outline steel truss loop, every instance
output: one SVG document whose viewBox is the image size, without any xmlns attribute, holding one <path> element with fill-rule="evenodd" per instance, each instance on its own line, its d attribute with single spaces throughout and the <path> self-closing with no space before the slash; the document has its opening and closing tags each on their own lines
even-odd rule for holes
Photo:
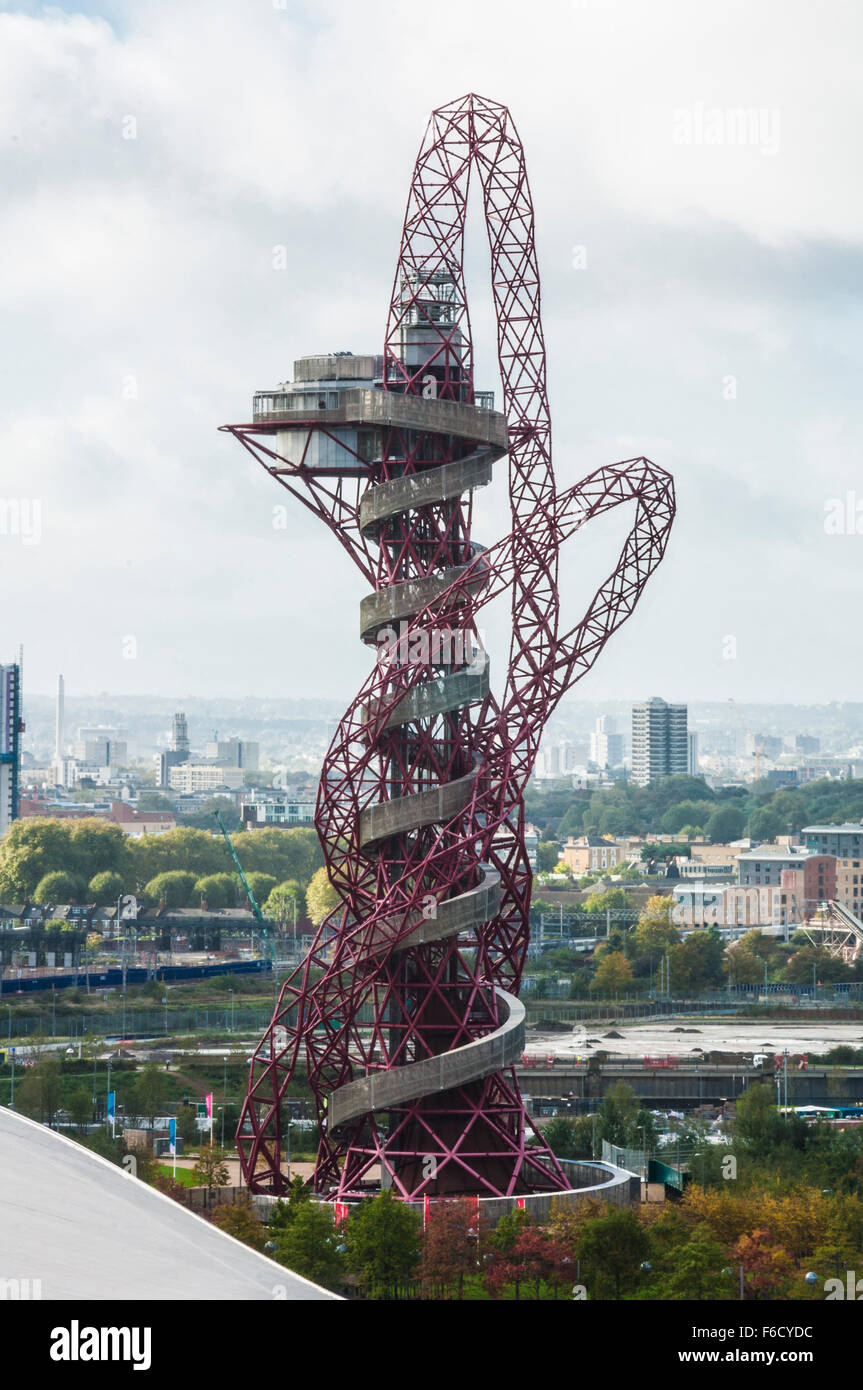
<svg viewBox="0 0 863 1390">
<path fill-rule="evenodd" d="M 567 1188 L 567 1178 L 525 1114 L 514 1069 L 524 1042 L 524 1011 L 517 998 L 527 948 L 531 871 L 525 846 L 523 795 L 544 725 L 560 699 L 593 665 L 612 633 L 630 616 L 667 543 L 675 509 L 672 477 L 643 457 L 600 468 L 562 494 L 555 489 L 533 212 L 523 150 L 507 107 L 470 94 L 433 112 L 414 170 L 386 328 L 381 384 L 393 406 L 381 412 L 381 457 L 358 478 L 355 458 L 326 481 L 257 441 L 254 426 L 227 426 L 270 472 L 334 531 L 373 588 L 361 604 L 361 637 L 377 654 L 370 673 L 339 726 L 322 769 L 315 823 L 339 906 L 323 923 L 305 960 L 284 984 L 272 1021 L 256 1051 L 237 1138 L 245 1179 L 255 1191 L 283 1192 L 282 1153 L 286 1088 L 304 1067 L 317 1104 L 321 1137 L 314 1179 L 315 1191 L 340 1200 L 363 1195 L 382 1182 L 406 1199 L 464 1194 L 508 1196 Z M 474 169 L 480 181 L 488 235 L 506 428 L 476 397 L 463 249 L 469 181 Z M 586 522 L 625 502 L 634 504 L 634 520 L 615 565 L 571 631 L 559 633 L 558 552 Z M 512 637 L 503 698 L 496 702 L 475 622 L 479 609 L 506 590 L 512 597 Z M 487 483 L 508 452 L 511 531 L 486 549 L 471 540 L 471 492 Z M 356 409 L 373 413 L 384 399 L 373 391 Z"/>
</svg>

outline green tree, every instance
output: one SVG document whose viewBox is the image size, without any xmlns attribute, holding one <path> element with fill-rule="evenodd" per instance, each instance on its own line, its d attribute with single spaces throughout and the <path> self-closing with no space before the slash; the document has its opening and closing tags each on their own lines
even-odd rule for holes
<svg viewBox="0 0 863 1390">
<path fill-rule="evenodd" d="M 345 1239 L 347 1267 L 358 1275 L 360 1282 L 372 1291 L 373 1295 L 391 1296 L 413 1276 L 419 1260 L 420 1221 L 412 1209 L 396 1199 L 390 1189 L 384 1189 L 379 1195 L 360 1204 L 348 1221 Z"/>
<path fill-rule="evenodd" d="M 724 943 L 719 933 L 713 929 L 695 931 L 683 941 L 668 950 L 671 990 L 675 994 L 695 992 L 721 984 L 723 976 Z"/>
<path fill-rule="evenodd" d="M 89 883 L 87 891 L 89 901 L 99 906 L 114 905 L 124 893 L 125 886 L 123 876 L 115 871 L 109 870 L 103 870 L 93 876 Z"/>
<path fill-rule="evenodd" d="M 69 1097 L 68 1108 L 70 1119 L 81 1131 L 93 1120 L 93 1105 L 90 1091 L 85 1087 L 79 1087 Z"/>
<path fill-rule="evenodd" d="M 235 905 L 236 897 L 234 876 L 227 872 L 201 876 L 194 885 L 194 896 L 207 904 L 209 910 L 219 910 Z"/>
<path fill-rule="evenodd" d="M 63 1103 L 64 1091 L 61 1063 L 54 1053 L 43 1052 L 33 1066 L 27 1068 L 23 1081 L 16 1089 L 16 1106 L 23 1114 L 44 1124 L 52 1125 Z"/>
<path fill-rule="evenodd" d="M 340 900 L 335 888 L 330 881 L 325 867 L 321 867 L 314 873 L 306 893 L 307 914 L 313 923 L 318 926 L 322 923 L 329 913 L 339 905 Z"/>
<path fill-rule="evenodd" d="M 247 882 L 259 905 L 268 899 L 269 895 L 276 886 L 276 879 L 273 875 L 257 871 L 253 871 L 246 874 Z M 244 904 L 247 896 L 242 892 L 241 897 Z"/>
<path fill-rule="evenodd" d="M 854 970 L 840 959 L 831 956 L 825 948 L 806 945 L 797 950 L 790 958 L 784 970 L 784 979 L 790 983 L 811 984 L 814 978 L 816 983 L 831 983 L 854 979 Z"/>
<path fill-rule="evenodd" d="M 688 825 L 694 826 L 705 823 L 713 813 L 713 806 L 708 802 L 681 801 L 668 809 L 662 817 L 660 822 L 662 831 L 667 834 L 677 834 Z"/>
<path fill-rule="evenodd" d="M 171 870 L 157 875 L 147 883 L 144 891 L 149 899 L 155 904 L 164 901 L 168 908 L 182 908 L 187 907 L 196 883 L 195 875 L 189 871 Z"/>
<path fill-rule="evenodd" d="M 726 1261 L 725 1251 L 707 1223 L 699 1223 L 684 1242 L 672 1248 L 651 1296 L 658 1301 L 723 1301 L 729 1298 L 729 1279 L 722 1271 Z"/>
<path fill-rule="evenodd" d="M 289 1223 L 277 1231 L 275 1238 L 275 1258 L 295 1273 L 321 1286 L 336 1291 L 344 1282 L 344 1256 L 340 1248 L 342 1244 L 338 1230 L 334 1227 L 332 1211 L 326 1204 L 306 1200 L 300 1204 Z"/>
<path fill-rule="evenodd" d="M 749 836 L 753 839 L 764 842 L 774 842 L 778 836 L 784 834 L 787 828 L 786 822 L 782 816 L 772 809 L 766 807 L 753 811 L 749 820 Z"/>
<path fill-rule="evenodd" d="M 176 1115 L 176 1125 L 178 1137 L 182 1140 L 186 1149 L 197 1142 L 199 1135 L 196 1119 L 196 1112 L 191 1105 L 183 1105 L 178 1108 Z"/>
<path fill-rule="evenodd" d="M 303 916 L 305 909 L 305 900 L 303 892 L 298 881 L 294 879 L 279 883 L 271 890 L 262 907 L 264 915 L 282 925 L 292 924 L 295 917 Z"/>
<path fill-rule="evenodd" d="M 804 1148 L 810 1136 L 806 1123 L 797 1116 L 784 1116 L 777 1110 L 772 1086 L 763 1082 L 750 1086 L 736 1101 L 734 1128 L 735 1142 L 739 1141 L 748 1152 L 758 1158 L 770 1158 L 781 1148 Z"/>
<path fill-rule="evenodd" d="M 549 872 L 553 870 L 559 858 L 560 852 L 560 845 L 558 841 L 545 842 L 539 841 L 537 851 L 537 869 L 541 872 Z"/>
<path fill-rule="evenodd" d="M 304 887 L 308 885 L 315 871 L 323 862 L 322 851 L 315 830 L 304 827 L 296 827 L 288 830 L 273 828 L 240 833 L 232 838 L 239 858 L 246 873 L 259 872 L 270 874 L 279 882 L 296 878 Z"/>
<path fill-rule="evenodd" d="M 83 894 L 81 881 L 67 871 L 57 870 L 44 875 L 37 885 L 33 895 L 33 900 L 42 905 L 77 903 Z"/>
<path fill-rule="evenodd" d="M 224 840 L 207 831 L 185 827 L 178 828 L 158 835 L 147 835 L 132 839 L 130 843 L 133 870 L 137 884 L 142 886 L 162 873 L 182 870 L 192 875 L 192 885 L 201 876 L 212 873 L 230 872 L 232 862 Z"/>
<path fill-rule="evenodd" d="M 590 1115 L 583 1115 L 574 1120 L 559 1116 L 551 1120 L 543 1129 L 542 1136 L 557 1157 L 567 1159 L 587 1158 L 592 1156 L 592 1144 L 594 1125 L 594 1117 Z"/>
<path fill-rule="evenodd" d="M 706 824 L 705 831 L 707 839 L 712 843 L 728 843 L 742 837 L 745 824 L 744 814 L 738 808 L 731 806 L 724 806 L 716 809 L 711 815 Z"/>
<path fill-rule="evenodd" d="M 168 1089 L 166 1074 L 155 1062 L 149 1060 L 137 1075 L 134 1087 L 134 1103 L 140 1115 L 149 1118 L 152 1126 L 153 1119 L 164 1107 Z"/>
<path fill-rule="evenodd" d="M 602 1298 L 611 1293 L 614 1300 L 619 1300 L 622 1294 L 634 1288 L 639 1281 L 641 1264 L 646 1260 L 648 1253 L 648 1238 L 633 1210 L 612 1208 L 607 1214 L 586 1222 L 577 1241 L 577 1255 L 581 1262 L 583 1279 L 591 1297 Z"/>
</svg>

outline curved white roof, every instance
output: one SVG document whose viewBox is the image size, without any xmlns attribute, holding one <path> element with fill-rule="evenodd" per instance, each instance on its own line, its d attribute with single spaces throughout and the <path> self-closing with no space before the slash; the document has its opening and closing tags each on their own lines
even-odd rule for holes
<svg viewBox="0 0 863 1390">
<path fill-rule="evenodd" d="M 0 1280 L 40 1280 L 42 1298 L 56 1300 L 315 1300 L 339 1297 L 302 1278 L 245 1245 L 120 1168 L 52 1130 L 0 1106 Z"/>
</svg>

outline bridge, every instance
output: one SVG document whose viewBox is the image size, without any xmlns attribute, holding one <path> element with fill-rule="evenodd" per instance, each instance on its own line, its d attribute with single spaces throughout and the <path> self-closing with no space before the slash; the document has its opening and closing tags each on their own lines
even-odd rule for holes
<svg viewBox="0 0 863 1390">
<path fill-rule="evenodd" d="M 648 1108 L 693 1109 L 701 1105 L 715 1105 L 734 1100 L 752 1085 L 766 1083 L 775 1087 L 777 1073 L 773 1054 L 760 1066 L 741 1061 L 703 1062 L 673 1057 L 662 1057 L 583 1062 L 558 1057 L 552 1062 L 530 1058 L 517 1069 L 521 1088 L 536 1102 L 541 1099 L 570 1102 L 568 1107 L 576 1111 L 591 1111 L 616 1083 L 624 1080 Z M 808 1067 L 802 1070 L 794 1058 L 788 1057 L 788 1104 L 848 1105 L 863 1101 L 863 1067 Z"/>
</svg>

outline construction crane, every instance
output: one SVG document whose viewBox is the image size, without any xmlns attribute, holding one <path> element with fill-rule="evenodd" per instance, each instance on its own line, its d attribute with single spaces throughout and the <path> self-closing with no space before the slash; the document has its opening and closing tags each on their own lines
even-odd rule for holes
<svg viewBox="0 0 863 1390">
<path fill-rule="evenodd" d="M 240 877 L 250 905 L 264 939 L 269 939 L 269 934 L 264 917 L 247 880 L 240 861 L 220 813 L 217 809 L 214 814 L 228 847 Z"/>
</svg>

